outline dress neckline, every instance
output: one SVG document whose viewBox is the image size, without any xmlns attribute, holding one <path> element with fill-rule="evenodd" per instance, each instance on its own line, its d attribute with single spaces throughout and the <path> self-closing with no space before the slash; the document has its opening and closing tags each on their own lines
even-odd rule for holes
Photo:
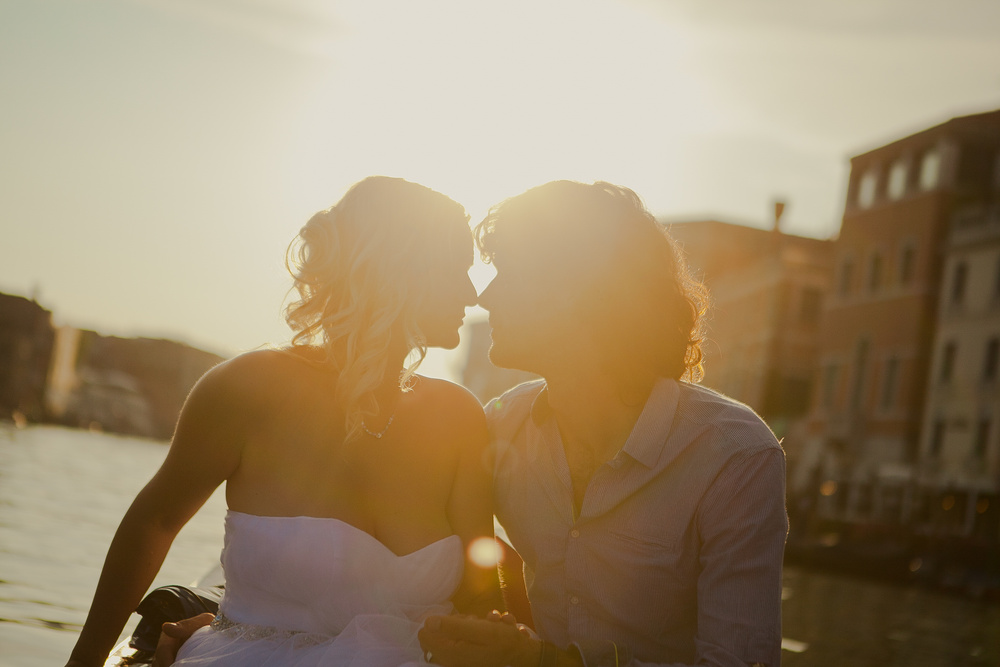
<svg viewBox="0 0 1000 667">
<path fill-rule="evenodd" d="M 425 551 L 455 538 L 460 540 L 460 535 L 452 534 L 441 538 L 405 554 L 398 554 L 370 533 L 344 520 L 333 517 L 316 517 L 304 515 L 292 516 L 276 516 L 258 515 L 227 509 L 227 516 L 241 516 L 253 519 L 283 521 L 291 521 L 296 520 L 320 522 L 329 522 L 346 527 L 352 532 L 357 533 L 375 543 L 386 552 L 398 559 L 404 559 Z"/>
</svg>

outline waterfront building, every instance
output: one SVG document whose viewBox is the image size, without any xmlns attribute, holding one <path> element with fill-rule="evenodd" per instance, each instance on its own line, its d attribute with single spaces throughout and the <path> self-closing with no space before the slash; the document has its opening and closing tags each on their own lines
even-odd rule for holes
<svg viewBox="0 0 1000 667">
<path fill-rule="evenodd" d="M 711 292 L 711 307 L 708 320 L 708 340 L 703 347 L 705 355 L 705 385 L 749 405 L 761 415 L 780 439 L 790 434 L 796 421 L 806 414 L 817 362 L 820 318 L 832 273 L 832 241 L 790 235 L 780 231 L 780 204 L 771 230 L 761 229 L 713 220 L 673 223 L 669 230 L 681 245 L 694 272 L 704 280 Z M 786 440 L 785 447 L 793 457 L 797 444 Z"/>
<path fill-rule="evenodd" d="M 976 146 L 984 152 L 979 168 L 958 173 L 960 192 L 951 217 L 937 315 L 937 332 L 929 375 L 926 407 L 921 432 L 914 519 L 934 531 L 995 539 L 1000 537 L 1000 438 L 1000 232 L 1000 136 L 995 136 L 992 145 L 986 140 Z"/>
<path fill-rule="evenodd" d="M 806 454 L 790 472 L 792 492 L 820 491 L 820 509 L 823 516 L 851 521 L 893 523 L 918 521 L 923 494 L 918 488 L 918 471 L 932 358 L 949 225 L 953 217 L 981 198 L 996 180 L 1000 111 L 957 118 L 853 157 L 842 225 L 834 245 L 835 279 L 822 318 L 818 383 L 809 414 Z M 946 344 L 941 355 L 954 355 Z"/>
<path fill-rule="evenodd" d="M 0 419 L 12 418 L 19 423 L 27 421 L 41 421 L 45 418 L 44 395 L 46 379 L 54 334 L 50 312 L 31 299 L 0 293 Z"/>
<path fill-rule="evenodd" d="M 93 331 L 62 327 L 56 331 L 45 399 L 50 420 L 64 425 L 163 439 L 171 438 L 178 414 L 188 393 L 199 377 L 223 359 L 217 355 L 170 340 L 105 336 Z"/>
<path fill-rule="evenodd" d="M 178 414 L 188 393 L 198 379 L 209 369 L 223 360 L 220 356 L 174 341 L 162 339 L 104 336 L 92 331 L 81 331 L 76 356 L 76 366 L 80 379 L 75 404 L 75 419 L 81 426 L 96 422 L 106 430 L 164 439 L 172 436 Z"/>
</svg>

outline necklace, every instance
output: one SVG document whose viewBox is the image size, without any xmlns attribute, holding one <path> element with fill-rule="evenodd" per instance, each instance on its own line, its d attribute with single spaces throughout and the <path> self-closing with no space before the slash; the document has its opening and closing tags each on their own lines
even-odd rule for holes
<svg viewBox="0 0 1000 667">
<path fill-rule="evenodd" d="M 361 421 L 361 424 L 364 431 L 369 435 L 377 439 L 381 439 L 388 429 L 392 423 L 394 419 L 395 415 L 395 410 L 391 415 L 385 426 L 382 430 L 378 432 L 374 432 L 368 429 L 368 428 L 363 418 Z"/>
</svg>

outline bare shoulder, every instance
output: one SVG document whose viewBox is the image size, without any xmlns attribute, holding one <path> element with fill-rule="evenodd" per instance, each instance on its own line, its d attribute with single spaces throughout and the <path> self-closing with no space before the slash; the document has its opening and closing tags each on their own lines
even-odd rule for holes
<svg viewBox="0 0 1000 667">
<path fill-rule="evenodd" d="M 431 402 L 436 406 L 441 408 L 456 409 L 474 414 L 483 415 L 483 408 L 479 400 L 470 390 L 459 384 L 444 379 L 421 376 L 417 376 L 417 385 L 416 390 L 423 394 L 424 400 Z"/>
<path fill-rule="evenodd" d="M 204 374 L 194 387 L 188 399 L 189 407 L 208 406 L 220 415 L 234 410 L 244 417 L 249 409 L 263 406 L 284 386 L 291 386 L 296 375 L 304 364 L 288 352 L 279 350 L 256 350 L 239 355 L 217 365 Z"/>
<path fill-rule="evenodd" d="M 452 435 L 474 435 L 485 438 L 486 428 L 486 420 L 482 405 L 474 394 L 465 387 L 447 380 L 418 376 L 414 392 L 420 394 L 420 409 L 440 428 L 448 430 Z"/>
</svg>

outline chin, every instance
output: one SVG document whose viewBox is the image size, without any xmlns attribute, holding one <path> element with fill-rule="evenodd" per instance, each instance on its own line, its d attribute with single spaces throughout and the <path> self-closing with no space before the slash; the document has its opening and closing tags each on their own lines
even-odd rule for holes
<svg viewBox="0 0 1000 667">
<path fill-rule="evenodd" d="M 534 372 L 525 368 L 525 364 L 520 361 L 517 354 L 513 354 L 508 350 L 504 350 L 503 346 L 499 346 L 494 342 L 491 346 L 488 353 L 488 357 L 493 366 L 500 368 L 516 370 L 528 370 L 528 372 Z"/>
</svg>

